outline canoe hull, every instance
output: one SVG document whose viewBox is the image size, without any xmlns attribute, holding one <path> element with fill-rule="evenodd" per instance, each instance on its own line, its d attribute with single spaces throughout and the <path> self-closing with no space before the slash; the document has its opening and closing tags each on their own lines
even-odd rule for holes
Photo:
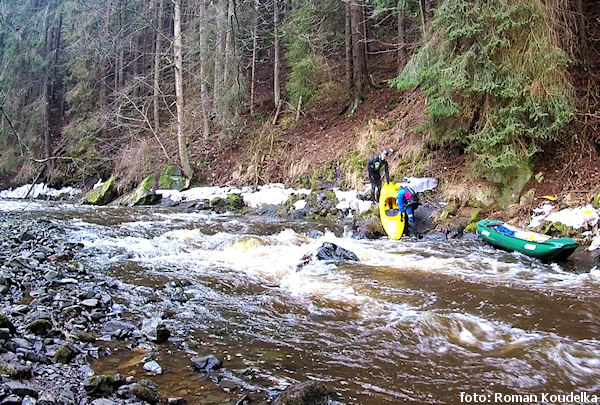
<svg viewBox="0 0 600 405">
<path fill-rule="evenodd" d="M 578 246 L 577 242 L 570 238 L 549 238 L 545 241 L 540 243 L 530 240 L 526 240 L 507 235 L 497 230 L 497 228 L 505 223 L 503 221 L 493 220 L 481 220 L 477 226 L 477 233 L 488 243 L 496 247 L 509 251 L 516 251 L 532 257 L 535 257 L 545 261 L 555 261 L 564 260 L 575 251 Z"/>
<path fill-rule="evenodd" d="M 399 189 L 399 185 L 390 183 L 383 184 L 379 202 L 379 209 L 382 225 L 389 239 L 393 240 L 397 240 L 401 238 L 403 233 L 405 224 L 403 215 L 399 212 L 396 198 Z"/>
</svg>

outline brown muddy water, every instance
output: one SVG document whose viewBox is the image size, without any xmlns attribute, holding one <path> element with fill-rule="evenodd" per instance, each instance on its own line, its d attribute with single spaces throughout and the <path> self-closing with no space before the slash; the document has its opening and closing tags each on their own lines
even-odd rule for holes
<svg viewBox="0 0 600 405">
<path fill-rule="evenodd" d="M 31 218 L 46 217 L 68 230 L 69 240 L 84 243 L 84 264 L 131 287 L 121 297 L 125 308 L 139 317 L 161 316 L 176 336 L 153 355 L 163 367 L 164 374 L 153 378 L 163 393 L 183 396 L 191 403 L 218 403 L 233 399 L 236 387 L 276 392 L 292 382 L 311 380 L 325 381 L 349 403 L 376 404 L 409 402 L 425 404 L 460 403 L 461 394 L 562 394 L 600 391 L 600 298 L 600 272 L 572 261 L 562 264 L 545 264 L 524 256 L 496 250 L 478 241 L 366 241 L 327 231 L 327 225 L 256 217 L 241 217 L 163 209 L 100 209 L 63 205 L 11 203 L 15 206 L 1 209 L 25 209 Z M 113 352 L 93 365 L 96 371 L 146 376 L 141 363 L 146 351 L 106 345 Z M 361 263 L 334 263 L 312 262 L 297 272 L 296 265 L 303 255 L 314 251 L 328 240 L 356 253 Z M 210 377 L 191 371 L 188 360 L 193 355 L 213 354 L 221 359 L 230 384 L 215 385 Z"/>
</svg>

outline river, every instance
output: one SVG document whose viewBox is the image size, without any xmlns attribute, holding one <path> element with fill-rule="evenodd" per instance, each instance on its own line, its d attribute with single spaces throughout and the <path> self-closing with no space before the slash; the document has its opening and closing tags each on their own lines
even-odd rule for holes
<svg viewBox="0 0 600 405">
<path fill-rule="evenodd" d="M 45 218 L 66 231 L 67 240 L 84 244 L 80 261 L 91 271 L 101 272 L 131 287 L 121 298 L 129 311 L 140 317 L 162 316 L 182 348 L 201 354 L 216 354 L 238 385 L 269 391 L 296 381 L 314 380 L 325 381 L 349 403 L 374 404 L 406 402 L 426 404 L 459 403 L 462 394 L 557 394 L 600 391 L 600 302 L 599 297 L 600 271 L 585 269 L 569 264 L 545 264 L 521 255 L 499 251 L 476 240 L 418 241 L 359 240 L 331 225 L 258 216 L 191 212 L 174 208 L 97 208 L 59 203 L 1 201 L 0 211 L 18 212 L 24 222 Z M 157 357 L 166 372 L 156 379 L 162 390 L 185 396 L 193 403 L 195 373 L 189 370 L 186 352 L 166 345 Z M 315 260 L 298 270 L 299 258 L 319 248 L 325 242 L 332 242 L 357 254 L 359 263 L 329 263 Z M 134 351 L 121 351 L 97 361 L 93 369 L 126 373 L 140 365 Z M 171 297 L 167 301 L 156 299 L 156 294 Z"/>
</svg>

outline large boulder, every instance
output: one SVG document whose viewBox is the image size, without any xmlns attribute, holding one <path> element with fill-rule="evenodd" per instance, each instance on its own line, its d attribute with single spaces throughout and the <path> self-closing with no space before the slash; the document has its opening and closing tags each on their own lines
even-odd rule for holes
<svg viewBox="0 0 600 405">
<path fill-rule="evenodd" d="M 176 190 L 180 191 L 188 187 L 189 187 L 189 179 L 186 178 L 180 168 L 172 164 L 168 164 L 162 169 L 161 174 L 159 180 L 159 188 L 167 190 Z"/>
<path fill-rule="evenodd" d="M 99 183 L 90 191 L 84 196 L 83 202 L 88 204 L 95 205 L 105 205 L 111 202 L 117 195 L 116 185 L 116 181 L 115 177 L 111 177 L 104 183 Z"/>
<path fill-rule="evenodd" d="M 152 205 L 156 204 L 160 201 L 162 197 L 154 192 L 155 180 L 155 175 L 150 175 L 144 179 L 141 183 L 129 198 L 125 200 L 126 205 L 132 206 L 147 205 Z"/>
</svg>

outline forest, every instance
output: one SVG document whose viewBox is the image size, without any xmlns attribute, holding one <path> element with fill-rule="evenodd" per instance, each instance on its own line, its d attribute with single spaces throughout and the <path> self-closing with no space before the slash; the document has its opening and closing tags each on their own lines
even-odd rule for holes
<svg viewBox="0 0 600 405">
<path fill-rule="evenodd" d="M 583 0 L 485 1 L 445 0 L 197 0 L 110 0 L 102 4 L 89 0 L 29 0 L 18 2 L 0 1 L 0 142 L 1 146 L 0 171 L 5 185 L 42 180 L 52 185 L 81 184 L 116 174 L 123 189 L 129 189 L 165 163 L 175 163 L 196 183 L 226 182 L 260 184 L 272 181 L 300 183 L 316 171 L 331 167 L 343 171 L 346 187 L 358 186 L 364 178 L 364 163 L 382 147 L 391 144 L 398 150 L 396 175 L 435 173 L 438 161 L 451 162 L 467 177 L 502 185 L 521 172 L 530 179 L 539 160 L 577 162 L 593 168 L 598 156 L 597 115 L 597 5 Z M 586 187 L 596 185 L 596 173 L 590 175 Z"/>
</svg>

